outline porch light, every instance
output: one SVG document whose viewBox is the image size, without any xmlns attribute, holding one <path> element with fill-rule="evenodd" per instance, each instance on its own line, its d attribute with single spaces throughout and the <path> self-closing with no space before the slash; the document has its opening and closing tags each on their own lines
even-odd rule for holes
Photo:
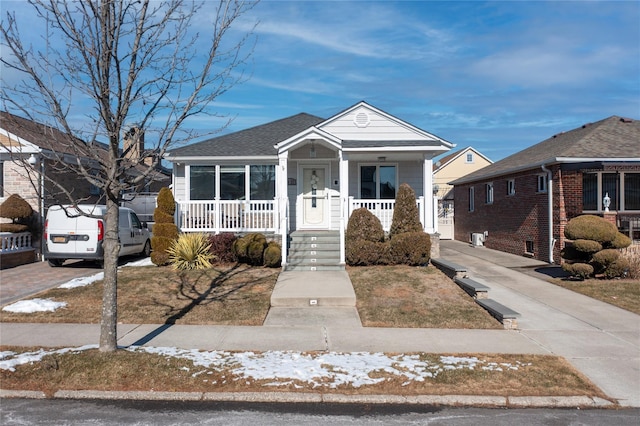
<svg viewBox="0 0 640 426">
<path fill-rule="evenodd" d="M 611 200 L 607 192 L 604 197 L 603 200 L 604 211 L 607 212 L 609 212 L 609 208 L 610 206 Z"/>
</svg>

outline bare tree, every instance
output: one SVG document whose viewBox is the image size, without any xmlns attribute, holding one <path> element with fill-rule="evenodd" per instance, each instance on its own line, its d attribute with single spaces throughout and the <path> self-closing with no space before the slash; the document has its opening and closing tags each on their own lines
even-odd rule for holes
<svg viewBox="0 0 640 426">
<path fill-rule="evenodd" d="M 137 188 L 155 172 L 164 152 L 175 144 L 184 143 L 199 135 L 185 128 L 185 119 L 198 114 L 216 115 L 207 110 L 211 102 L 243 79 L 243 71 L 251 52 L 252 28 L 237 35 L 230 28 L 256 3 L 230 0 L 196 3 L 186 0 L 95 0 L 91 1 L 29 0 L 38 20 L 28 23 L 28 34 L 41 27 L 45 44 L 40 50 L 24 44 L 15 10 L 3 16 L 0 32 L 3 52 L 1 60 L 5 69 L 20 76 L 19 82 L 2 81 L 1 97 L 5 110 L 8 106 L 32 119 L 47 119 L 51 126 L 62 132 L 51 132 L 52 148 L 56 167 L 76 174 L 100 189 L 107 207 L 104 243 L 104 286 L 100 343 L 100 351 L 115 351 L 117 347 L 117 260 L 120 247 L 118 240 L 118 210 L 122 192 Z M 144 132 L 149 147 L 133 156 L 129 151 L 139 145 L 122 143 L 123 139 L 133 137 L 138 130 Z M 78 202 L 73 189 L 54 179 L 52 183 L 73 204 Z"/>
</svg>

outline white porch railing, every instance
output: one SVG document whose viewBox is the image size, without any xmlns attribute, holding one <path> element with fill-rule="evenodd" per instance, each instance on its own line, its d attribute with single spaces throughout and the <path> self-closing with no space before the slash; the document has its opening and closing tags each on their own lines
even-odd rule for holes
<svg viewBox="0 0 640 426">
<path fill-rule="evenodd" d="M 178 201 L 175 217 L 178 228 L 183 232 L 211 232 L 215 233 L 226 232 L 277 232 L 279 223 L 278 216 L 278 205 L 277 200 L 246 201 L 242 200 L 208 200 L 206 201 Z"/>
<path fill-rule="evenodd" d="M 30 232 L 23 232 L 19 233 L 0 233 L 0 253 L 10 253 L 24 251 L 32 249 L 32 236 Z"/>
<path fill-rule="evenodd" d="M 355 199 L 352 197 L 349 198 L 349 218 L 353 211 L 359 208 L 366 208 L 376 216 L 380 221 L 385 232 L 389 231 L 391 227 L 395 205 L 395 200 L 383 199 Z M 424 228 L 423 217 L 424 219 L 424 201 L 423 197 L 419 197 L 416 201 L 418 206 L 421 222 Z"/>
</svg>

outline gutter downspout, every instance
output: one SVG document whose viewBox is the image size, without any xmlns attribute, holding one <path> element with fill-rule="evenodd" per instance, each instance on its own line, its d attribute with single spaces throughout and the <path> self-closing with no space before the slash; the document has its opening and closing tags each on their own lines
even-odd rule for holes
<svg viewBox="0 0 640 426">
<path fill-rule="evenodd" d="M 552 265 L 554 262 L 553 250 L 555 245 L 555 241 L 553 237 L 553 181 L 552 172 L 543 164 L 541 167 L 543 171 L 547 174 L 547 183 L 548 205 L 548 247 L 549 257 L 548 262 Z"/>
</svg>

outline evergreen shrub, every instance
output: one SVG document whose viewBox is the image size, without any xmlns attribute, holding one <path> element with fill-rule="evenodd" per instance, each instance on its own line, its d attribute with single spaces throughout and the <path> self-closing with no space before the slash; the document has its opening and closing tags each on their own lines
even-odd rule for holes
<svg viewBox="0 0 640 426">
<path fill-rule="evenodd" d="M 415 192 L 408 184 L 404 183 L 400 185 L 397 193 L 391 227 L 389 235 L 392 240 L 398 234 L 417 232 L 422 232 L 423 230 L 420 220 L 418 206 L 417 207 Z"/>
<path fill-rule="evenodd" d="M 0 206 L 0 217 L 13 220 L 11 221 L 13 222 L 0 224 L 0 232 L 25 232 L 30 230 L 32 219 L 34 212 L 30 204 L 17 194 L 11 194 Z"/>
<path fill-rule="evenodd" d="M 601 243 L 605 243 L 613 241 L 618 233 L 618 231 L 615 225 L 598 216 L 592 215 L 584 215 L 571 219 L 566 225 L 564 233 L 566 238 L 573 240 L 592 240 Z"/>
<path fill-rule="evenodd" d="M 281 265 L 282 255 L 282 251 L 280 245 L 276 242 L 270 242 L 267 246 L 263 253 L 264 261 L 264 266 L 272 268 L 278 267 Z"/>
<path fill-rule="evenodd" d="M 366 208 L 360 208 L 353 211 L 349 219 L 345 235 L 347 241 L 362 240 L 374 242 L 384 241 L 384 232 L 380 220 Z"/>
<path fill-rule="evenodd" d="M 151 239 L 152 252 L 151 253 L 151 260 L 155 265 L 160 266 L 166 265 L 170 263 L 169 249 L 178 238 L 178 229 L 174 222 L 175 202 L 172 192 L 169 188 L 165 187 L 161 189 L 157 198 L 157 206 L 154 212 L 154 218 L 153 235 Z"/>
<path fill-rule="evenodd" d="M 582 215 L 569 221 L 565 229 L 565 237 L 575 240 L 566 246 L 561 252 L 562 257 L 567 262 L 563 265 L 563 269 L 582 279 L 592 275 L 601 274 L 606 278 L 613 278 L 626 274 L 629 268 L 629 262 L 621 258 L 620 249 L 627 247 L 631 244 L 631 240 L 619 232 L 615 225 L 598 216 L 590 215 Z"/>
<path fill-rule="evenodd" d="M 430 259 L 431 245 L 430 236 L 424 232 L 405 232 L 407 233 L 397 234 L 393 236 L 390 241 L 390 256 L 393 263 L 398 264 L 404 264 L 414 266 L 424 265 L 428 264 Z"/>
</svg>

